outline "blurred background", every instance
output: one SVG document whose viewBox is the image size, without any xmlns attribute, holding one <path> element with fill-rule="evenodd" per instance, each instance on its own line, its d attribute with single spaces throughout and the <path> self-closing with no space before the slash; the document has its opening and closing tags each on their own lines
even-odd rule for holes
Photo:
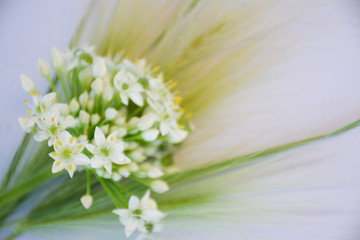
<svg viewBox="0 0 360 240">
<path fill-rule="evenodd" d="M 35 0 L 30 1 L 24 0 L 1 0 L 0 5 L 0 66 L 1 71 L 0 90 L 0 136 L 2 136 L 0 140 L 0 177 L 6 169 L 6 168 L 24 134 L 18 123 L 18 117 L 23 116 L 28 107 L 22 101 L 29 96 L 22 90 L 19 75 L 24 73 L 35 81 L 40 90 L 45 91 L 48 86 L 46 81 L 41 80 L 40 76 L 37 71 L 37 64 L 39 57 L 49 63 L 51 50 L 54 47 L 63 50 L 67 47 L 73 35 L 89 5 L 90 0 L 67 0 L 57 1 Z"/>
</svg>

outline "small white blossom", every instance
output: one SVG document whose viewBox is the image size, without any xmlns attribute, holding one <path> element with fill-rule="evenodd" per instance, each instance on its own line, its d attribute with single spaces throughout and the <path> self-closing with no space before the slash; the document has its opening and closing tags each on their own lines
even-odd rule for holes
<svg viewBox="0 0 360 240">
<path fill-rule="evenodd" d="M 61 133 L 67 128 L 74 125 L 75 124 L 75 120 L 72 116 L 62 117 L 60 116 L 60 112 L 59 110 L 55 110 L 47 113 L 42 116 L 42 118 L 37 121 L 37 123 L 41 130 L 37 133 L 34 137 L 36 141 L 43 141 L 49 138 L 48 142 L 48 146 L 52 146 L 57 139 L 60 133 Z"/>
<path fill-rule="evenodd" d="M 121 70 L 115 75 L 114 80 L 114 84 L 117 89 L 118 89 L 120 96 L 122 102 L 126 105 L 128 105 L 129 99 L 130 98 L 135 104 L 139 106 L 143 106 L 144 102 L 144 101 L 143 97 L 141 93 L 143 89 L 142 85 L 138 82 L 137 83 L 137 78 L 131 73 L 124 70 Z"/>
<path fill-rule="evenodd" d="M 85 155 L 82 152 L 85 146 L 85 143 L 77 143 L 77 140 L 69 132 L 65 131 L 60 134 L 58 139 L 54 145 L 55 152 L 48 154 L 55 160 L 52 167 L 52 172 L 55 173 L 65 169 L 67 170 L 71 178 L 76 170 L 77 166 L 86 165 L 90 164 L 90 159 Z"/>
<path fill-rule="evenodd" d="M 132 161 L 127 157 L 123 154 L 124 147 L 124 143 L 118 139 L 117 132 L 112 132 L 106 139 L 104 134 L 100 128 L 96 127 L 94 137 L 94 141 L 95 145 L 91 144 L 87 144 L 86 147 L 93 155 L 91 160 L 91 164 L 93 168 L 99 168 L 103 166 L 109 173 L 112 173 L 112 163 L 118 164 L 120 165 L 129 163 Z"/>
<path fill-rule="evenodd" d="M 151 232 L 154 225 L 160 221 L 166 215 L 157 209 L 157 205 L 155 201 L 150 198 L 150 191 L 148 190 L 140 201 L 137 196 L 131 196 L 130 201 L 129 199 L 128 209 L 117 209 L 113 210 L 113 213 L 117 214 L 121 223 L 125 226 L 125 235 L 128 237 L 132 235 L 136 230 L 146 233 Z"/>
</svg>

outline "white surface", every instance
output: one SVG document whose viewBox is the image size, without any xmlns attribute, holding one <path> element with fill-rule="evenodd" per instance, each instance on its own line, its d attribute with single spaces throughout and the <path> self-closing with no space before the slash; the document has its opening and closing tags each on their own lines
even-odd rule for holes
<svg viewBox="0 0 360 240">
<path fill-rule="evenodd" d="M 18 123 L 18 117 L 26 115 L 27 106 L 23 103 L 23 99 L 28 98 L 27 94 L 23 92 L 21 88 L 19 74 L 24 73 L 33 79 L 39 87 L 40 90 L 44 90 L 48 87 L 46 80 L 41 78 L 36 69 L 38 58 L 42 58 L 48 62 L 52 47 L 56 47 L 60 49 L 65 49 L 82 18 L 90 1 L 88 0 L 84 1 L 60 0 L 55 1 L 35 0 L 30 1 L 22 0 L 12 1 L 10 0 L 0 1 L 0 62 L 1 66 L 0 109 L 0 176 L 4 172 L 16 149 L 23 136 L 23 132 Z"/>
</svg>

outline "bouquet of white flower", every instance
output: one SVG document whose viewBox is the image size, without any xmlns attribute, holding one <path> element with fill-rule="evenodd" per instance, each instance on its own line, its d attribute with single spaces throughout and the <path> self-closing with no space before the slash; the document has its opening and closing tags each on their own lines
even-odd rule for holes
<svg viewBox="0 0 360 240">
<path fill-rule="evenodd" d="M 40 59 L 37 70 L 49 85 L 48 92 L 40 91 L 40 80 L 21 74 L 21 85 L 26 94 L 27 116 L 19 118 L 20 127 L 27 133 L 0 182 L 0 239 L 128 239 L 179 239 L 350 240 L 357 239 L 360 191 L 360 151 L 358 147 L 360 117 L 360 69 L 353 62 L 360 61 L 357 21 L 349 3 L 326 1 L 190 1 L 136 0 L 132 1 L 93 1 L 66 51 L 53 48 L 49 64 Z M 332 51 L 339 46 L 342 51 Z"/>
</svg>

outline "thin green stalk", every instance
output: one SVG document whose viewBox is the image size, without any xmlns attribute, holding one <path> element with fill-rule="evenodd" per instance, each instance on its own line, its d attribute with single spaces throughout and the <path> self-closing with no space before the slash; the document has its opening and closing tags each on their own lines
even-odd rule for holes
<svg viewBox="0 0 360 240">
<path fill-rule="evenodd" d="M 127 207 L 125 206 L 117 199 L 112 190 L 108 184 L 104 179 L 100 177 L 96 174 L 95 175 L 106 191 L 116 207 L 118 208 L 122 208 Z"/>
<path fill-rule="evenodd" d="M 90 195 L 91 187 L 91 174 L 89 169 L 87 168 L 86 167 L 87 182 L 87 189 L 86 194 L 89 195 Z"/>
<path fill-rule="evenodd" d="M 66 98 L 68 102 L 70 101 L 66 86 L 62 75 L 61 72 L 56 71 L 59 78 L 61 82 L 64 93 Z"/>
</svg>

